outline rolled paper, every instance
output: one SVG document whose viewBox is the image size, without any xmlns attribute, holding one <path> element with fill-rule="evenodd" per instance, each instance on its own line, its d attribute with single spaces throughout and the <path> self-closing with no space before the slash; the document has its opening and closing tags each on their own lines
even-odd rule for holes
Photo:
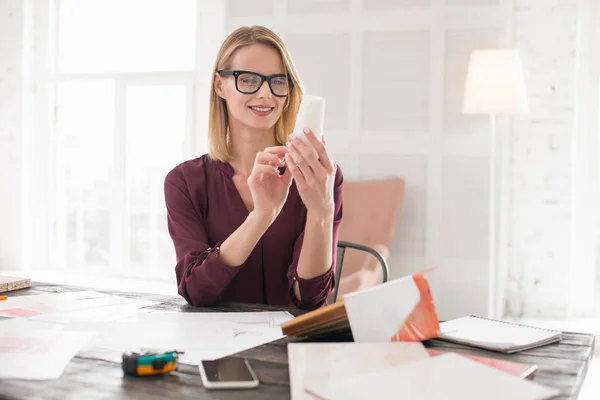
<svg viewBox="0 0 600 400">
<path fill-rule="evenodd" d="M 305 127 L 309 128 L 320 140 L 323 135 L 323 130 L 325 111 L 325 99 L 319 96 L 307 95 L 303 95 L 294 127 L 293 133 L 299 137 L 305 140 L 305 135 L 303 131 Z"/>
</svg>

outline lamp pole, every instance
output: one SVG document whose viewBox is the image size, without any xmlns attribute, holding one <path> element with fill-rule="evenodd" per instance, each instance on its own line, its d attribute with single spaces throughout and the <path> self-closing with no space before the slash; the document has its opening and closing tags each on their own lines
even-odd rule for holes
<svg viewBox="0 0 600 400">
<path fill-rule="evenodd" d="M 488 251 L 489 261 L 489 266 L 488 285 L 489 289 L 488 300 L 488 314 L 490 318 L 496 318 L 496 306 L 497 278 L 496 247 L 496 157 L 496 114 L 491 112 L 489 116 L 490 124 L 490 136 L 489 173 L 489 233 L 489 247 Z"/>
</svg>

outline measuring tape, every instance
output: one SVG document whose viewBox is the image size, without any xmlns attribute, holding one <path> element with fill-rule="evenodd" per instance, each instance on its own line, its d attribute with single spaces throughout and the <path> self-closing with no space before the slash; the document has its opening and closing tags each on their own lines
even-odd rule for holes
<svg viewBox="0 0 600 400">
<path fill-rule="evenodd" d="M 160 352 L 152 351 L 147 351 L 143 352 L 127 352 L 122 355 L 122 367 L 125 374 L 129 376 L 146 376 L 159 375 L 171 372 L 177 370 L 178 364 L 178 355 L 184 353 L 179 351 Z"/>
</svg>

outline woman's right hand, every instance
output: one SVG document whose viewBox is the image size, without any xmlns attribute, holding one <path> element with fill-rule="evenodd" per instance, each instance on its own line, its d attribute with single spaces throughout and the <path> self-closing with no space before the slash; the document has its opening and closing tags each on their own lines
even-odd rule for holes
<svg viewBox="0 0 600 400">
<path fill-rule="evenodd" d="M 254 206 L 252 211 L 263 218 L 268 218 L 270 222 L 273 222 L 281 210 L 286 200 L 292 180 L 292 175 L 288 167 L 281 176 L 277 168 L 284 166 L 285 153 L 289 150 L 284 146 L 267 147 L 264 151 L 257 153 L 253 169 L 251 174 L 247 181 L 251 193 Z"/>
</svg>

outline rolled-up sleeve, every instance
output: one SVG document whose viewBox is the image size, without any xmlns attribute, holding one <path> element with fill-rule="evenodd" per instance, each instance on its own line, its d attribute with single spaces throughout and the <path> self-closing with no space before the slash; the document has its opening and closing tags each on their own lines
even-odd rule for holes
<svg viewBox="0 0 600 400">
<path fill-rule="evenodd" d="M 342 219 L 343 211 L 343 176 L 339 167 L 338 166 L 334 185 L 334 203 L 335 201 L 333 228 L 332 233 L 332 258 L 329 270 L 322 275 L 308 279 L 304 279 L 298 276 L 297 269 L 303 242 L 304 232 L 299 236 L 294 245 L 293 256 L 293 261 L 288 270 L 287 275 L 290 295 L 294 304 L 299 308 L 307 310 L 316 309 L 326 305 L 328 297 L 333 293 L 335 286 L 335 274 L 337 254 L 337 245 L 339 237 L 340 224 Z M 299 290 L 301 296 L 301 300 L 297 299 L 293 292 L 293 285 L 298 280 Z"/>
<path fill-rule="evenodd" d="M 221 262 L 218 256 L 221 242 L 212 244 L 209 243 L 203 218 L 196 210 L 190 198 L 183 176 L 179 170 L 175 169 L 167 175 L 164 184 L 164 191 L 167 214 L 168 231 L 174 243 L 177 261 L 175 269 L 179 294 L 192 306 L 206 306 L 213 305 L 218 302 L 223 291 L 242 267 L 231 267 Z"/>
</svg>

